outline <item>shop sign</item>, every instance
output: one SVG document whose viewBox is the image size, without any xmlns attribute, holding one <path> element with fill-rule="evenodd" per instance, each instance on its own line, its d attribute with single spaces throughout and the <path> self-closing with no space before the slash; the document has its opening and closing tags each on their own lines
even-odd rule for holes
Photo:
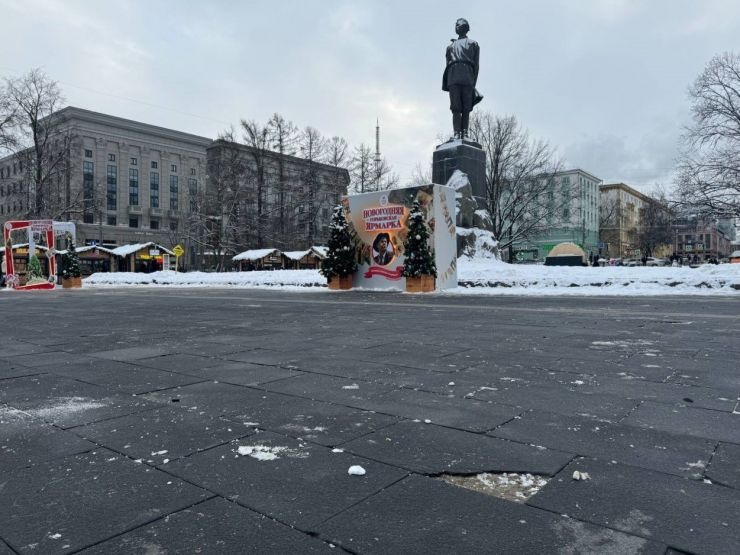
<svg viewBox="0 0 740 555">
<path fill-rule="evenodd" d="M 149 251 L 149 255 L 152 256 L 159 256 L 160 254 L 160 250 L 158 249 L 150 249 Z"/>
</svg>

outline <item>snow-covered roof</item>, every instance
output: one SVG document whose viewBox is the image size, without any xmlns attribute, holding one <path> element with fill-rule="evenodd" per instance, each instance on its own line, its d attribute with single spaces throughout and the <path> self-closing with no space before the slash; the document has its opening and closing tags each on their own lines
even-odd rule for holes
<svg viewBox="0 0 740 555">
<path fill-rule="evenodd" d="M 312 254 L 316 256 L 321 259 L 326 258 L 328 251 L 328 247 L 318 246 L 313 246 L 307 250 L 299 251 L 291 251 L 283 252 L 284 255 L 290 259 L 295 261 L 299 260 L 308 255 Z"/>
<path fill-rule="evenodd" d="M 273 253 L 282 254 L 278 249 L 267 249 L 258 249 L 248 250 L 238 254 L 233 257 L 232 260 L 237 261 L 254 261 L 259 260 Z"/>
<path fill-rule="evenodd" d="M 15 242 L 12 246 L 13 251 L 14 250 L 22 248 L 28 248 L 30 244 L 26 243 L 21 243 L 15 244 Z M 44 246 L 40 245 L 35 245 L 38 250 L 44 251 L 48 250 L 48 248 Z M 4 252 L 6 247 L 2 246 L 4 247 L 0 247 L 0 252 Z"/>
<path fill-rule="evenodd" d="M 147 243 L 124 245 L 111 250 L 112 254 L 123 257 L 130 255 L 144 249 L 151 248 L 155 248 L 160 250 L 167 254 L 174 256 L 173 252 L 153 242 L 147 242 Z"/>
<path fill-rule="evenodd" d="M 78 254 L 80 253 L 87 252 L 94 249 L 110 254 L 115 254 L 113 250 L 100 246 L 86 245 L 84 246 L 76 246 L 75 249 Z M 67 249 L 58 251 L 56 252 L 61 255 L 67 254 Z"/>
<path fill-rule="evenodd" d="M 310 249 L 302 251 L 287 251 L 282 253 L 288 258 L 295 261 L 299 260 L 308 254 L 314 252 Z"/>
</svg>

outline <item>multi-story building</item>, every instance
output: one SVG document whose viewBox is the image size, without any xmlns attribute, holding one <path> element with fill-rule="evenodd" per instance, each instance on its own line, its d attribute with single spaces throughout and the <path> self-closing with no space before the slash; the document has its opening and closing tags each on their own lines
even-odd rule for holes
<svg viewBox="0 0 740 555">
<path fill-rule="evenodd" d="M 207 195 L 209 208 L 208 212 L 218 217 L 216 224 L 219 234 L 217 240 L 224 249 L 239 252 L 244 249 L 267 247 L 301 249 L 328 242 L 332 210 L 346 193 L 350 179 L 346 169 L 306 159 L 217 139 L 207 150 L 208 166 Z"/>
<path fill-rule="evenodd" d="M 719 259 L 729 256 L 733 250 L 732 237 L 727 228 L 721 221 L 714 218 L 704 217 L 693 215 L 686 215 L 673 221 L 673 251 L 677 256 L 705 261 L 711 259 Z"/>
<path fill-rule="evenodd" d="M 230 221 L 234 252 L 265 246 L 296 250 L 327 241 L 331 209 L 347 191 L 349 176 L 347 170 L 266 150 L 257 159 L 248 147 L 68 106 L 52 115 L 55 149 L 45 158 L 57 168 L 45 178 L 43 217 L 76 222 L 78 244 L 97 244 L 108 247 L 153 241 L 168 248 L 181 243 L 188 252 L 184 260 L 188 266 L 202 262 L 208 250 L 208 236 L 221 221 L 226 207 L 213 202 L 229 203 L 228 195 L 209 195 L 205 187 L 212 191 L 218 188 L 227 150 L 238 153 L 237 186 L 227 185 L 230 195 L 238 191 L 236 204 L 227 208 L 236 216 Z M 12 219 L 24 219 L 35 213 L 38 199 L 30 173 L 29 152 L 0 159 L 0 223 Z M 56 164 L 62 156 L 64 164 Z"/>
<path fill-rule="evenodd" d="M 74 107 L 67 107 L 53 114 L 55 133 L 64 139 L 65 170 L 57 176 L 58 211 L 48 215 L 76 223 L 78 244 L 95 243 L 108 246 L 153 241 L 170 247 L 177 242 L 190 206 L 189 199 L 205 186 L 206 147 L 211 143 L 211 139 Z M 22 170 L 11 171 L 21 165 L 22 155 L 0 160 L 0 167 L 6 166 L 3 174 L 10 178 L 0 180 L 0 190 L 16 192 L 5 203 L 0 193 L 0 219 L 6 220 L 21 217 L 34 205 L 34 190 L 32 182 Z"/>
<path fill-rule="evenodd" d="M 623 183 L 600 185 L 600 232 L 601 254 L 611 258 L 627 258 L 647 256 L 663 257 L 671 254 L 671 249 L 668 230 L 670 215 L 668 209 L 656 200 Z M 644 251 L 643 243 L 654 243 L 649 254 Z M 658 228 L 665 225 L 664 233 Z"/>
<path fill-rule="evenodd" d="M 547 198 L 538 203 L 540 207 L 545 207 L 547 230 L 532 238 L 516 243 L 514 250 L 520 253 L 517 258 L 543 260 L 556 245 L 563 242 L 572 242 L 582 247 L 586 253 L 598 251 L 599 229 L 599 186 L 602 180 L 579 168 L 558 172 L 549 177 L 546 192 Z"/>
</svg>

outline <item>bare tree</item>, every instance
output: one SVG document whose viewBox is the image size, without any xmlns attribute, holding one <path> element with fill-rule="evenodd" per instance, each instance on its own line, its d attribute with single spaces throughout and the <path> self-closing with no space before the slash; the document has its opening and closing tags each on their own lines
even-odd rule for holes
<svg viewBox="0 0 740 555">
<path fill-rule="evenodd" d="M 412 173 L 409 186 L 418 186 L 429 185 L 432 181 L 432 164 L 430 160 L 425 166 L 418 162 L 412 171 Z"/>
<path fill-rule="evenodd" d="M 275 213 L 277 217 L 277 228 L 280 237 L 284 237 L 287 227 L 287 199 L 289 192 L 289 177 L 286 171 L 285 155 L 294 155 L 298 136 L 298 130 L 296 126 L 276 112 L 267 123 L 271 147 L 280 155 L 277 159 L 277 170 L 276 183 L 274 188 L 275 204 Z M 286 245 L 278 245 L 282 248 Z"/>
<path fill-rule="evenodd" d="M 317 129 L 309 126 L 302 131 L 299 141 L 299 147 L 301 156 L 306 162 L 302 169 L 301 181 L 303 192 L 299 199 L 299 214 L 303 215 L 298 224 L 305 225 L 305 235 L 308 246 L 313 245 L 317 231 L 316 226 L 318 203 L 317 193 L 318 185 L 318 163 L 323 162 L 327 151 L 327 144 L 326 140 Z"/>
<path fill-rule="evenodd" d="M 684 150 L 678 168 L 678 183 L 681 203 L 703 213 L 724 217 L 740 217 L 740 55 L 733 53 L 724 53 L 713 58 L 698 77 L 689 91 L 692 107 L 693 124 L 687 129 L 684 138 Z"/>
<path fill-rule="evenodd" d="M 0 86 L 0 157 L 7 155 L 12 153 L 16 142 L 15 131 L 15 124 L 16 116 L 15 107 L 12 102 L 8 93 L 7 86 Z"/>
<path fill-rule="evenodd" d="M 245 167 L 245 177 L 254 184 L 256 207 L 255 215 L 256 223 L 256 248 L 262 248 L 265 243 L 265 234 L 268 229 L 267 198 L 267 178 L 266 163 L 271 149 L 270 134 L 270 129 L 268 125 L 263 126 L 254 121 L 241 120 L 244 144 L 248 147 L 248 155 L 252 163 Z"/>
<path fill-rule="evenodd" d="M 400 180 L 399 178 L 385 158 L 376 161 L 373 153 L 369 146 L 363 143 L 353 150 L 349 166 L 351 181 L 351 188 L 354 193 L 362 193 L 390 189 L 397 187 Z"/>
<path fill-rule="evenodd" d="M 645 202 L 640 210 L 640 221 L 635 240 L 643 256 L 653 256 L 658 247 L 673 244 L 672 225 L 673 215 L 670 209 L 665 189 L 661 187 L 656 187 L 649 200 Z"/>
<path fill-rule="evenodd" d="M 554 151 L 547 142 L 530 138 L 528 132 L 522 128 L 514 116 L 495 116 L 486 112 L 478 112 L 471 115 L 470 137 L 481 145 L 486 155 L 486 208 L 489 212 L 493 223 L 493 231 L 502 250 L 508 248 L 511 260 L 515 243 L 536 238 L 565 217 L 577 192 L 568 185 L 556 182 L 555 175 L 561 168 Z"/>
<path fill-rule="evenodd" d="M 29 216 L 39 218 L 57 218 L 79 208 L 79 198 L 72 198 L 69 180 L 70 135 L 62 131 L 59 119 L 54 115 L 64 101 L 57 83 L 39 69 L 33 69 L 27 75 L 14 79 L 5 79 L 5 105 L 11 118 L 4 126 L 8 127 L 3 133 L 12 137 L 11 142 L 6 138 L 6 146 L 12 146 L 19 165 L 23 166 L 24 180 L 28 189 L 27 212 Z"/>
<path fill-rule="evenodd" d="M 621 202 L 617 196 L 601 196 L 599 203 L 599 241 L 606 244 L 607 253 L 611 248 L 611 255 L 622 254 L 622 247 L 621 230 L 624 224 L 624 211 Z"/>
</svg>

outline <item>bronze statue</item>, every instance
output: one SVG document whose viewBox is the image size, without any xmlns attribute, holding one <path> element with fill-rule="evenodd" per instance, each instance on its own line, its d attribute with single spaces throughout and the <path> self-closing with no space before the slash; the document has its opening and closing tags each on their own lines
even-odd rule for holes
<svg viewBox="0 0 740 555">
<path fill-rule="evenodd" d="M 444 72 L 442 90 L 449 92 L 450 102 L 450 108 L 453 114 L 453 125 L 455 138 L 467 138 L 469 117 L 474 105 L 481 101 L 483 97 L 475 90 L 479 68 L 479 44 L 466 36 L 470 29 L 467 20 L 461 18 L 456 21 L 455 30 L 458 35 L 458 39 L 452 39 L 446 50 L 446 67 Z"/>
</svg>

